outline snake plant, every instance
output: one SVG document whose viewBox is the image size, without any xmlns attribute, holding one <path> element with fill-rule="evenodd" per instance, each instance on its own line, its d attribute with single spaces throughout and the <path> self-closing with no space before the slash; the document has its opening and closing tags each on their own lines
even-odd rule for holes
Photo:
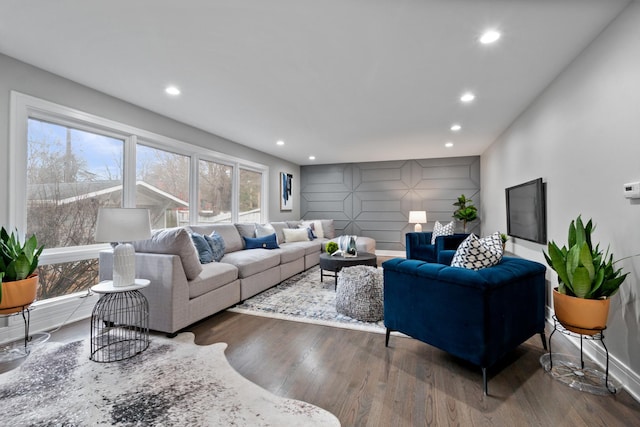
<svg viewBox="0 0 640 427">
<path fill-rule="evenodd" d="M 38 247 L 35 235 L 33 235 L 23 243 L 21 243 L 17 233 L 12 232 L 9 234 L 3 226 L 0 232 L 0 285 L 4 282 L 18 281 L 26 278 L 32 274 L 38 266 L 39 257 L 43 250 L 43 246 Z M 0 302 L 2 298 L 2 286 L 0 286 Z"/>
<path fill-rule="evenodd" d="M 591 237 L 595 227 L 591 219 L 584 225 L 580 215 L 570 222 L 568 237 L 568 245 L 561 248 L 553 241 L 548 243 L 548 253 L 544 253 L 547 263 L 557 273 L 559 285 L 558 292 L 571 296 L 588 299 L 594 299 L 607 298 L 615 294 L 629 273 L 622 273 L 622 268 L 614 269 L 614 264 L 619 261 L 613 261 L 613 254 L 609 254 L 609 247 L 605 252 L 601 250 L 598 243 L 594 248 Z"/>
</svg>

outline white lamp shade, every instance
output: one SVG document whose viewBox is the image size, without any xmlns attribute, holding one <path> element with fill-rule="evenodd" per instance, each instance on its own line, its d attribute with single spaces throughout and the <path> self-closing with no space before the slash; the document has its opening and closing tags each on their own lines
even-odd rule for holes
<svg viewBox="0 0 640 427">
<path fill-rule="evenodd" d="M 413 224 L 420 223 L 418 224 L 424 223 L 428 222 L 427 221 L 426 211 L 410 211 L 409 214 L 409 223 L 415 223 Z"/>
<path fill-rule="evenodd" d="M 95 237 L 95 242 L 129 242 L 151 238 L 150 214 L 148 209 L 136 208 L 100 208 L 98 214 L 96 226 Z"/>
</svg>

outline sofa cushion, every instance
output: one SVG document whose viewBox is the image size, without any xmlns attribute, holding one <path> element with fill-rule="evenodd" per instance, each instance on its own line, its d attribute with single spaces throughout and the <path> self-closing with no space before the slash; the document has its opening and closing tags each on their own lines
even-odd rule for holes
<svg viewBox="0 0 640 427">
<path fill-rule="evenodd" d="M 228 253 L 243 250 L 244 248 L 244 243 L 238 230 L 234 224 L 226 223 L 224 224 L 216 224 L 212 226 L 213 230 L 223 238 L 225 243 L 225 254 Z"/>
<path fill-rule="evenodd" d="M 238 268 L 238 277 L 245 278 L 267 270 L 280 264 L 280 252 L 276 250 L 256 249 L 247 249 L 249 250 L 238 251 L 226 254 L 220 262 L 231 264 Z"/>
<path fill-rule="evenodd" d="M 331 239 L 335 238 L 336 236 L 335 230 L 334 221 L 333 219 L 329 219 L 327 220 L 320 220 L 321 225 L 323 230 L 324 238 Z"/>
<path fill-rule="evenodd" d="M 236 223 L 235 225 L 241 237 L 246 237 L 252 238 L 256 237 L 255 230 L 256 228 L 255 223 Z"/>
<path fill-rule="evenodd" d="M 245 249 L 255 249 L 259 248 L 266 249 L 277 249 L 278 245 L 276 239 L 276 235 L 274 232 L 273 234 L 261 237 L 252 238 L 243 236 L 245 243 Z"/>
<path fill-rule="evenodd" d="M 284 264 L 292 262 L 304 257 L 307 249 L 302 242 L 295 242 L 293 243 L 285 243 L 281 245 L 277 251 L 280 252 L 280 263 Z"/>
<path fill-rule="evenodd" d="M 274 228 L 276 232 L 277 240 L 280 244 L 284 242 L 284 238 L 283 229 L 289 228 L 287 223 L 285 222 L 271 222 L 270 225 Z"/>
<path fill-rule="evenodd" d="M 307 229 L 283 229 L 284 238 L 284 242 L 286 243 L 302 241 L 308 241 L 309 237 Z"/>
<path fill-rule="evenodd" d="M 445 236 L 454 234 L 454 228 L 455 226 L 453 221 L 452 221 L 445 225 L 443 225 L 438 221 L 436 221 L 432 234 L 431 241 L 431 245 L 435 244 L 436 238 L 440 236 Z"/>
<path fill-rule="evenodd" d="M 283 248 L 288 248 L 293 247 L 302 249 L 305 255 L 309 255 L 321 252 L 322 248 L 322 244 L 318 240 L 310 241 L 306 240 L 306 241 L 293 242 L 281 244 L 280 247 Z M 280 262 L 286 262 L 285 260 Z"/>
<path fill-rule="evenodd" d="M 209 263 L 214 261 L 212 249 L 211 247 L 203 235 L 196 233 L 191 233 L 190 235 L 198 253 L 199 260 L 201 264 Z"/>
<path fill-rule="evenodd" d="M 211 235 L 204 235 L 205 240 L 206 240 L 210 247 L 212 252 L 212 257 L 214 261 L 219 262 L 224 255 L 225 251 L 225 243 L 223 238 L 217 233 L 214 230 Z"/>
<path fill-rule="evenodd" d="M 203 271 L 194 279 L 188 282 L 189 288 L 189 297 L 190 299 L 198 297 L 206 293 L 219 288 L 227 284 L 232 282 L 238 278 L 238 269 L 234 266 L 230 264 L 220 263 L 211 263 L 203 266 Z"/>
<path fill-rule="evenodd" d="M 152 233 L 152 237 L 148 240 L 134 241 L 133 245 L 136 252 L 167 254 L 179 256 L 186 276 L 188 280 L 194 280 L 202 271 L 202 266 L 199 260 L 198 253 L 190 236 L 188 231 L 181 226 L 176 228 L 172 228 L 156 230 Z"/>
<path fill-rule="evenodd" d="M 470 234 L 460 245 L 456 251 L 451 263 L 451 267 L 460 267 L 474 270 L 478 270 L 498 264 L 502 258 L 503 252 L 502 247 L 502 243 L 499 232 L 496 232 L 479 240 L 475 234 Z"/>
</svg>

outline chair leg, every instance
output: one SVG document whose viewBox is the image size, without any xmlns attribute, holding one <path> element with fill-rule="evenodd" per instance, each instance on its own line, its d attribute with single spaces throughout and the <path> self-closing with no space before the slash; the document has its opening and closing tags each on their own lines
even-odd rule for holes
<svg viewBox="0 0 640 427">
<path fill-rule="evenodd" d="M 487 373 L 487 369 L 486 367 L 482 367 L 483 380 L 483 384 L 484 396 L 488 396 L 488 384 Z"/>
<path fill-rule="evenodd" d="M 385 347 L 388 347 L 390 335 L 391 330 L 388 328 L 386 328 L 386 334 L 385 343 Z"/>
<path fill-rule="evenodd" d="M 540 333 L 540 335 L 542 342 L 544 350 L 547 351 L 547 342 L 545 333 L 544 331 Z"/>
</svg>

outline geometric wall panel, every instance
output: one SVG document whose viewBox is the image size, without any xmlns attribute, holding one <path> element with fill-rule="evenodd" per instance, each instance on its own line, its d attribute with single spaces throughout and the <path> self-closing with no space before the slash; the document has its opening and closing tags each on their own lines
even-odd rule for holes
<svg viewBox="0 0 640 427">
<path fill-rule="evenodd" d="M 435 159 L 300 166 L 301 179 L 300 183 L 301 219 L 334 219 L 337 233 L 353 234 L 375 238 L 378 249 L 404 251 L 405 233 L 414 228 L 407 223 L 409 210 L 427 210 L 428 223 L 422 225 L 425 231 L 432 230 L 435 221 L 448 222 L 452 220 L 453 204 L 461 193 L 470 198 L 480 207 L 480 156 Z M 468 232 L 480 230 L 480 220 L 466 226 Z M 462 231 L 462 225 L 457 223 L 457 231 Z"/>
</svg>

